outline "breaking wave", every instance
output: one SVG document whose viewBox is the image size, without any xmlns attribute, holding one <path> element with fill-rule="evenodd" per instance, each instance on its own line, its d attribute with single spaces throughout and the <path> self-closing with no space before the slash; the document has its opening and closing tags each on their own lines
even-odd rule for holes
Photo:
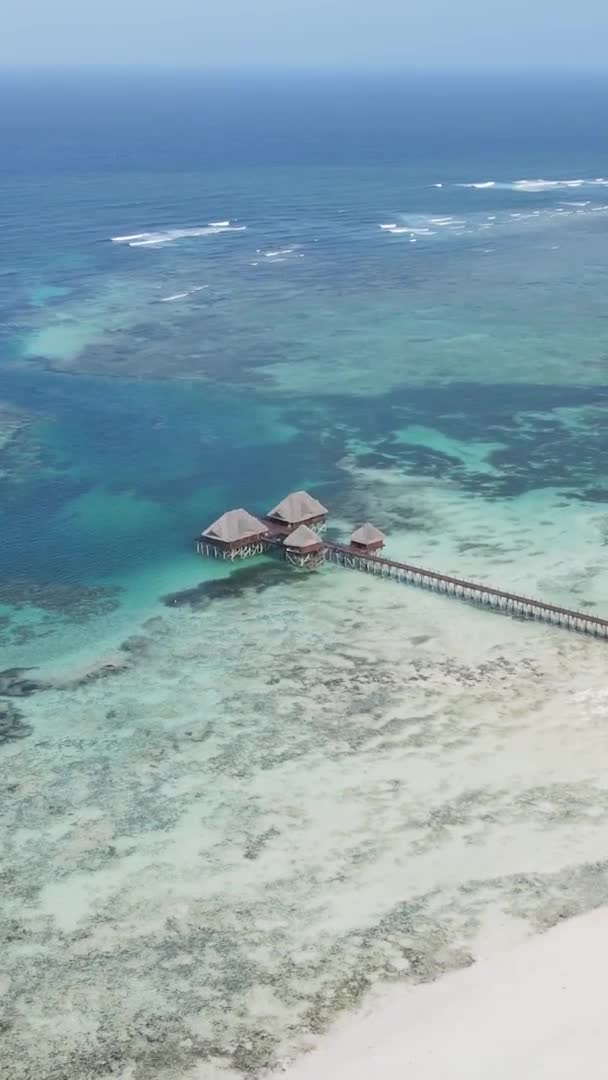
<svg viewBox="0 0 608 1080">
<path fill-rule="evenodd" d="M 414 226 L 404 223 L 400 225 L 395 224 L 380 224 L 378 228 L 392 235 L 408 234 L 412 236 L 421 235 L 434 235 L 434 230 L 430 228 L 428 224 L 418 225 Z"/>
<path fill-rule="evenodd" d="M 596 178 L 567 178 L 557 179 L 527 178 L 510 181 L 497 181 L 493 180 L 464 183 L 455 186 L 473 189 L 488 189 L 509 190 L 522 192 L 535 193 L 556 190 L 578 189 L 584 187 L 608 187 L 608 179 L 601 177 Z"/>
<path fill-rule="evenodd" d="M 204 285 L 200 286 L 195 286 L 186 291 L 159 298 L 159 302 L 163 303 L 170 302 L 186 298 L 194 293 L 199 292 L 208 288 L 208 285 Z"/>
<path fill-rule="evenodd" d="M 583 187 L 591 187 L 598 186 L 603 187 L 608 186 L 608 180 L 602 177 L 591 179 L 580 178 L 574 179 L 559 179 L 555 180 L 535 179 L 525 179 L 514 181 L 512 185 L 509 185 L 513 190 L 527 192 L 538 192 L 563 189 L 577 189 Z"/>
<path fill-rule="evenodd" d="M 130 247 L 155 246 L 173 242 L 181 239 L 207 236 L 220 234 L 226 232 L 241 232 L 247 228 L 243 225 L 235 225 L 228 221 L 210 222 L 206 226 L 178 229 L 170 229 L 138 233 L 111 237 L 111 243 L 126 245 Z"/>
<path fill-rule="evenodd" d="M 508 230 L 551 226 L 562 220 L 589 218 L 599 213 L 606 213 L 608 206 L 587 200 L 562 200 L 551 205 L 538 208 L 528 206 L 520 211 L 497 208 L 493 214 L 475 212 L 462 218 L 448 215 L 404 215 L 399 223 L 381 223 L 376 226 L 385 237 L 402 237 L 406 239 L 432 243 L 441 242 L 442 238 L 477 237 L 493 232 L 500 236 Z"/>
</svg>

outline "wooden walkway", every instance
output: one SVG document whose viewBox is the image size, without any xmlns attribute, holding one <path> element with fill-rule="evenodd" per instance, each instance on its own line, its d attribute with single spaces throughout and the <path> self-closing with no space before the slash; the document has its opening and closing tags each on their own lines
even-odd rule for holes
<svg viewBox="0 0 608 1080">
<path fill-rule="evenodd" d="M 371 554 L 362 553 L 350 546 L 325 541 L 325 559 L 332 563 L 405 583 L 427 588 L 522 618 L 534 619 L 583 633 L 608 638 L 608 620 L 588 613 L 579 612 L 501 590 L 485 585 L 464 580 Z"/>
<path fill-rule="evenodd" d="M 403 583 L 426 588 L 516 617 L 540 621 L 585 634 L 608 639 L 608 620 L 586 612 L 580 612 L 474 582 L 386 558 L 378 554 L 367 553 L 359 548 L 324 540 L 322 557 L 328 562 Z M 202 536 L 195 539 L 197 553 L 219 557 L 245 558 L 251 555 L 274 551 L 285 556 L 284 540 L 290 529 L 270 522 L 268 534 L 251 546 L 240 547 L 228 556 L 217 546 L 205 542 Z"/>
</svg>

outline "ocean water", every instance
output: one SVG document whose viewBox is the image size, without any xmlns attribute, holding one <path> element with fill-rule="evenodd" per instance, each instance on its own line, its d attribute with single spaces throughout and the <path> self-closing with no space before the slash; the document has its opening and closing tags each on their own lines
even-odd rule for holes
<svg viewBox="0 0 608 1080">
<path fill-rule="evenodd" d="M 588 79 L 223 76 L 99 74 L 0 76 L 0 91 L 11 106 L 0 118 L 0 476 L 2 520 L 0 591 L 0 769 L 4 771 L 1 1038 L 12 1078 L 171 1080 L 259 1075 L 311 1046 L 336 1017 L 384 980 L 424 980 L 607 899 L 606 645 L 327 567 L 311 577 L 262 559 L 234 569 L 195 557 L 192 538 L 225 508 L 243 505 L 260 514 L 290 490 L 307 487 L 328 505 L 335 537 L 370 518 L 386 532 L 389 555 L 608 615 L 608 321 L 608 173 L 605 83 Z"/>
</svg>

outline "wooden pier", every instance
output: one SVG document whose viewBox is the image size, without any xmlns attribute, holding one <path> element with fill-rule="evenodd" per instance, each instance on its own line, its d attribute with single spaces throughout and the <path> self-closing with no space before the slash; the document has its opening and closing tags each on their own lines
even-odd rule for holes
<svg viewBox="0 0 608 1080">
<path fill-rule="evenodd" d="M 312 569 L 325 562 L 399 582 L 425 588 L 516 617 L 540 621 L 592 636 L 608 638 L 608 620 L 585 612 L 580 612 L 496 588 L 389 559 L 378 553 L 386 542 L 384 535 L 369 522 L 354 532 L 348 545 L 326 540 L 320 536 L 326 526 L 327 509 L 305 492 L 296 492 L 289 496 L 264 518 L 255 518 L 243 509 L 228 511 L 195 539 L 198 554 L 226 559 L 245 558 L 273 551 L 295 566 Z"/>
<path fill-rule="evenodd" d="M 363 554 L 348 546 L 325 541 L 325 559 L 337 565 L 369 573 L 404 583 L 426 588 L 511 615 L 527 619 L 534 619 L 586 634 L 608 638 L 608 620 L 588 613 L 579 612 L 481 584 L 453 577 L 373 554 Z"/>
</svg>

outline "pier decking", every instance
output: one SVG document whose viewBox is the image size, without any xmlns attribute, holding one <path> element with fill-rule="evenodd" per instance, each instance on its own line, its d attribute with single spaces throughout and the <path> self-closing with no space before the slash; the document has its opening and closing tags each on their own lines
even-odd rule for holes
<svg viewBox="0 0 608 1080">
<path fill-rule="evenodd" d="M 424 587 L 502 612 L 524 618 L 535 619 L 572 630 L 597 636 L 608 637 L 608 620 L 588 613 L 580 612 L 501 590 L 490 586 L 465 580 L 385 558 L 374 554 L 362 554 L 349 545 L 342 545 L 325 541 L 325 559 L 338 565 L 374 574 L 404 583 Z"/>
<path fill-rule="evenodd" d="M 261 519 L 254 518 L 245 511 L 230 511 L 197 537 L 195 541 L 198 554 L 233 559 L 264 553 L 275 552 L 292 564 L 312 569 L 323 562 L 368 573 L 402 583 L 425 588 L 516 617 L 541 621 L 570 630 L 608 639 L 608 620 L 586 612 L 580 612 L 514 593 L 387 558 L 377 553 L 384 543 L 383 534 L 369 523 L 355 532 L 348 545 L 322 539 L 320 534 L 325 527 L 327 510 L 304 492 L 297 492 L 300 522 L 304 513 L 310 510 L 309 525 L 296 525 L 296 521 L 278 520 L 275 514 Z M 294 497 L 290 496 L 280 506 L 291 506 Z M 289 539 L 292 535 L 295 543 L 290 546 Z"/>
</svg>

